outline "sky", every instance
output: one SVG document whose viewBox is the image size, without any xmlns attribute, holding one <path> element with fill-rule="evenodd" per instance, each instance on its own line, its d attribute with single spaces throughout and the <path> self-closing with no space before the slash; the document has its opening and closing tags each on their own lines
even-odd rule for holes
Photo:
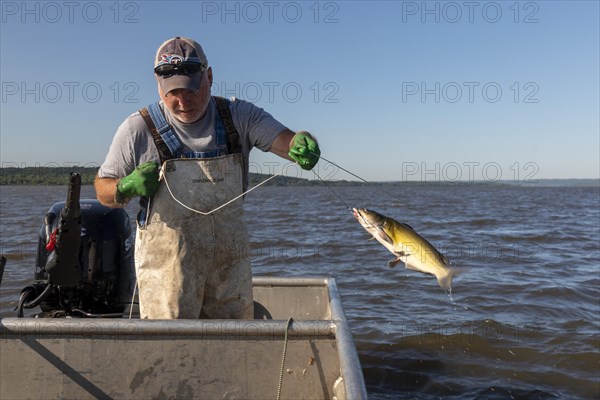
<svg viewBox="0 0 600 400">
<path fill-rule="evenodd" d="M 553 178 L 600 178 L 599 1 L 168 1 L 2 1 L 0 36 L 0 161 L 2 166 L 98 166 L 103 162 L 117 127 L 127 116 L 159 98 L 152 72 L 154 53 L 163 41 L 174 36 L 192 37 L 203 46 L 214 74 L 213 94 L 250 100 L 294 131 L 306 130 L 318 137 L 323 158 L 315 169 L 321 178 L 378 181 L 431 181 L 508 180 L 522 182 Z M 315 174 L 290 167 L 285 161 L 255 148 L 251 155 L 251 172 L 276 173 L 283 169 L 286 175 L 315 179 Z"/>
</svg>

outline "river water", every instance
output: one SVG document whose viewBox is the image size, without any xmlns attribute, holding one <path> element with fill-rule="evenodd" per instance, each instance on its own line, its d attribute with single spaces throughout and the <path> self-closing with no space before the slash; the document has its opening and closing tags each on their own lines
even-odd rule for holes
<svg viewBox="0 0 600 400">
<path fill-rule="evenodd" d="M 284 276 L 335 276 L 361 361 L 370 399 L 600 399 L 600 192 L 598 187 L 531 187 L 524 185 L 480 185 L 400 184 L 395 187 L 336 187 L 332 188 L 350 207 L 367 207 L 408 224 L 449 257 L 452 264 L 469 269 L 453 281 L 453 298 L 446 295 L 432 276 L 398 267 L 391 269 L 385 264 L 394 256 L 365 232 L 341 201 L 326 187 L 264 187 L 246 196 L 246 215 L 252 238 L 251 257 L 255 275 Z M 9 259 L 0 292 L 0 317 L 13 316 L 19 292 L 32 278 L 37 235 L 45 212 L 54 203 L 66 199 L 65 187 L 0 186 L 0 216 L 1 252 Z M 83 186 L 81 198 L 94 198 L 93 187 Z"/>
</svg>

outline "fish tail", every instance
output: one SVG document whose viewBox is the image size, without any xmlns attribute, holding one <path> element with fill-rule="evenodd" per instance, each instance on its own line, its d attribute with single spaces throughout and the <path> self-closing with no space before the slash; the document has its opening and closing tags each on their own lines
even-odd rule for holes
<svg viewBox="0 0 600 400">
<path fill-rule="evenodd" d="M 451 290 L 452 279 L 454 274 L 452 270 L 450 268 L 448 271 L 443 274 L 440 274 L 436 275 L 439 284 L 443 289 L 447 291 Z"/>
<path fill-rule="evenodd" d="M 442 273 L 437 275 L 436 276 L 439 284 L 444 290 L 449 291 L 451 290 L 452 280 L 453 277 L 465 271 L 467 269 L 452 267 L 454 268 L 449 268 Z"/>
</svg>

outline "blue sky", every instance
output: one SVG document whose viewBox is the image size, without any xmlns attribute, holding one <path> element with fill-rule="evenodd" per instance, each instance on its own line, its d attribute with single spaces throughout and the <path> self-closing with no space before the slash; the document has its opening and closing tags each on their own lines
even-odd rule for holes
<svg viewBox="0 0 600 400">
<path fill-rule="evenodd" d="M 126 116 L 158 98 L 152 72 L 152 59 L 158 45 L 171 36 L 189 36 L 202 43 L 214 72 L 213 94 L 245 98 L 266 109 L 292 130 L 308 130 L 319 138 L 323 157 L 368 180 L 454 181 L 475 179 L 524 181 L 547 178 L 600 178 L 599 75 L 599 2 L 595 1 L 457 1 L 389 1 L 309 2 L 289 1 L 223 2 L 110 1 L 40 2 L 3 1 L 0 37 L 0 79 L 2 83 L 0 157 L 3 166 L 71 165 L 98 165 L 103 161 L 116 129 Z M 285 162 L 255 149 L 250 160 L 256 172 L 278 171 Z M 322 160 L 317 169 L 323 178 L 355 179 Z M 288 167 L 288 175 L 300 176 L 298 169 Z"/>
</svg>

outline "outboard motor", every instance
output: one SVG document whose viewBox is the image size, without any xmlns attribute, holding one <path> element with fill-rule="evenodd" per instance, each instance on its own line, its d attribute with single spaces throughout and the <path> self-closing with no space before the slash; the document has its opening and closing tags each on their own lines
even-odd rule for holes
<svg viewBox="0 0 600 400">
<path fill-rule="evenodd" d="M 34 283 L 22 290 L 18 308 L 18 316 L 23 316 L 23 308 L 32 308 L 39 305 L 43 312 L 38 316 L 49 317 L 76 316 L 103 317 L 121 317 L 126 303 L 130 301 L 135 279 L 133 264 L 133 241 L 131 225 L 127 212 L 119 207 L 114 209 L 103 206 L 96 200 L 80 200 L 80 191 L 81 179 L 79 174 L 71 173 L 67 197 L 67 201 L 54 204 L 48 211 L 39 234 L 34 279 Z"/>
</svg>

